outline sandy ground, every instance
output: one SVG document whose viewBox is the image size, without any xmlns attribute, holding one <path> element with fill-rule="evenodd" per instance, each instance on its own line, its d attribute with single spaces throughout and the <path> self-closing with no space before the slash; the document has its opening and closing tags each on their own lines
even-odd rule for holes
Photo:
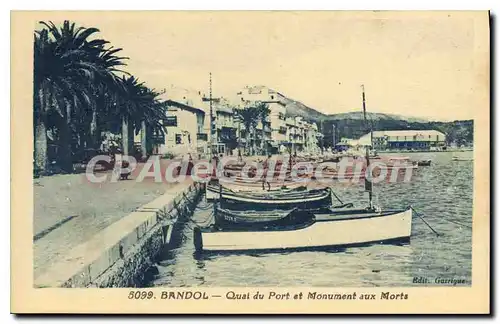
<svg viewBox="0 0 500 324">
<path fill-rule="evenodd" d="M 152 181 L 137 182 L 133 179 L 120 181 L 113 183 L 92 184 L 88 182 L 84 174 L 72 174 L 70 175 L 58 175 L 34 179 L 34 269 L 36 277 L 70 249 L 87 240 L 103 229 L 131 212 L 138 207 L 151 201 L 162 194 L 169 188 L 176 184 L 156 183 Z M 63 220 L 69 221 L 60 224 Z"/>
</svg>

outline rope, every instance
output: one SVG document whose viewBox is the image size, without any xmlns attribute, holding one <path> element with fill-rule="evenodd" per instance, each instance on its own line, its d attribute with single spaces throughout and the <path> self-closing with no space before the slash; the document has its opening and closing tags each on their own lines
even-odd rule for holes
<svg viewBox="0 0 500 324">
<path fill-rule="evenodd" d="M 194 205 L 194 201 L 193 201 L 190 199 L 188 197 L 185 192 L 183 192 L 183 196 L 189 204 Z"/>
<path fill-rule="evenodd" d="M 344 203 L 343 202 L 337 195 L 331 187 L 330 186 L 330 190 L 333 195 L 343 206 Z"/>
<path fill-rule="evenodd" d="M 470 225 L 459 222 L 442 217 L 441 216 L 440 220 L 443 220 L 450 223 L 471 229 L 472 229 L 472 226 Z M 420 214 L 412 207 L 411 207 L 414 212 L 418 215 Z M 425 216 L 421 215 L 419 216 L 423 217 Z"/>
<path fill-rule="evenodd" d="M 454 224 L 464 227 L 471 229 L 472 229 L 472 226 L 458 222 L 444 218 L 441 218 L 441 219 Z"/>
<path fill-rule="evenodd" d="M 437 236 L 440 236 L 440 234 L 432 228 L 422 216 L 411 206 L 410 205 L 410 209 L 414 212 L 416 216 L 420 218 Z"/>
</svg>

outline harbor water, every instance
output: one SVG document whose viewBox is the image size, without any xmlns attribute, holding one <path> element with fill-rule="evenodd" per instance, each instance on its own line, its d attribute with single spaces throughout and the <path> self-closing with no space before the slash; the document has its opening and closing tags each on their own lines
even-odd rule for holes
<svg viewBox="0 0 500 324">
<path fill-rule="evenodd" d="M 414 216 L 410 243 L 406 245 L 375 245 L 337 250 L 297 252 L 239 254 L 215 254 L 205 255 L 195 253 L 193 241 L 192 224 L 184 226 L 179 245 L 163 253 L 158 268 L 159 272 L 149 286 L 181 287 L 278 286 L 355 287 L 419 286 L 418 277 L 427 279 L 426 285 L 443 285 L 443 279 L 465 280 L 465 285 L 471 285 L 473 174 L 473 160 L 452 161 L 453 155 L 472 159 L 473 152 L 452 152 L 396 154 L 408 156 L 413 160 L 432 159 L 432 166 L 423 166 L 413 171 L 412 181 L 392 183 L 383 182 L 374 186 L 375 204 L 387 209 L 402 208 L 412 205 L 425 219 L 439 235 L 430 230 L 419 217 Z M 367 205 L 367 196 L 361 183 L 339 184 L 332 187 L 344 202 L 353 202 L 357 208 Z M 206 218 L 210 210 L 201 205 L 193 217 L 199 222 Z"/>
</svg>

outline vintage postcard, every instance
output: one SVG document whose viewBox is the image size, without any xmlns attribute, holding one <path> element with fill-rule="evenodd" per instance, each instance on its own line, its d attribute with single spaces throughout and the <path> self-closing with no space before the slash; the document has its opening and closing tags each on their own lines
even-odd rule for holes
<svg viewBox="0 0 500 324">
<path fill-rule="evenodd" d="M 357 314 L 376 313 L 459 314 L 486 314 L 490 312 L 490 20 L 489 11 L 392 12 L 388 11 L 250 11 L 108 11 L 11 12 L 12 116 L 12 297 L 12 313 Z"/>
</svg>

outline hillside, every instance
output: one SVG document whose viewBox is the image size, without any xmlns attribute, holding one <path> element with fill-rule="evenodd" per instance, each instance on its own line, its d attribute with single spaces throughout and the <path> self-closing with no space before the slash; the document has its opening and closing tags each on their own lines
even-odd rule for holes
<svg viewBox="0 0 500 324">
<path fill-rule="evenodd" d="M 331 146 L 334 139 L 338 142 L 342 137 L 353 138 L 358 138 L 366 133 L 366 128 L 364 124 L 362 111 L 355 111 L 328 115 L 320 112 L 306 105 L 301 102 L 287 97 L 280 93 L 280 97 L 286 104 L 286 112 L 287 116 L 302 116 L 305 120 L 316 122 L 325 136 L 324 146 Z M 473 141 L 473 120 L 446 122 L 438 122 L 417 118 L 397 115 L 372 112 L 367 112 L 367 119 L 371 121 L 372 126 L 374 130 L 428 130 L 432 129 L 440 131 L 447 135 L 447 142 L 462 145 L 471 145 Z M 335 124 L 335 136 L 332 132 Z"/>
<path fill-rule="evenodd" d="M 328 118 L 328 116 L 312 108 L 307 106 L 301 102 L 287 97 L 281 94 L 280 93 L 280 97 L 286 104 L 286 115 L 294 117 L 295 116 L 301 116 L 308 120 L 312 120 L 317 121 L 323 119 Z"/>
<path fill-rule="evenodd" d="M 408 117 L 399 115 L 391 114 L 379 113 L 371 112 L 367 112 L 367 120 L 402 120 L 410 122 L 425 123 L 429 121 L 421 118 Z M 327 116 L 328 119 L 338 120 L 343 119 L 350 119 L 361 120 L 363 119 L 363 115 L 362 111 L 355 111 L 357 112 L 352 112 L 333 114 Z"/>
<path fill-rule="evenodd" d="M 356 111 L 333 114 L 325 114 L 318 111 L 313 108 L 306 105 L 299 101 L 287 97 L 279 92 L 280 97 L 286 104 L 286 112 L 287 116 L 301 116 L 307 120 L 318 122 L 322 120 L 341 120 L 346 119 L 361 120 L 363 119 L 363 115 L 362 111 Z M 429 121 L 427 120 L 418 118 L 402 116 L 393 114 L 389 114 L 372 112 L 367 112 L 367 118 L 371 120 L 404 120 L 410 122 L 417 122 L 424 123 Z"/>
</svg>

